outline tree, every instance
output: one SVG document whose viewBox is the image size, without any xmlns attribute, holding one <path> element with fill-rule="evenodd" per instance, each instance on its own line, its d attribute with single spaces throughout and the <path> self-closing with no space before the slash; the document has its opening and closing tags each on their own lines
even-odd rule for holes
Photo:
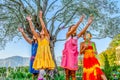
<svg viewBox="0 0 120 80">
<path fill-rule="evenodd" d="M 113 38 L 114 36 L 115 35 L 119 33 L 119 23 L 120 18 L 119 17 L 118 18 L 119 14 L 115 16 L 113 15 L 119 13 L 119 10 L 117 6 L 117 2 L 114 1 L 104 0 L 65 0 L 1 0 L 0 5 L 0 12 L 1 10 L 0 17 L 0 24 L 1 22 L 0 31 L 0 49 L 3 49 L 5 46 L 7 42 L 11 41 L 17 36 L 19 36 L 17 29 L 18 25 L 21 25 L 25 30 L 29 37 L 31 37 L 31 33 L 27 23 L 26 20 L 26 16 L 30 14 L 31 15 L 32 15 L 34 26 L 35 24 L 35 30 L 36 28 L 39 32 L 41 30 L 41 26 L 38 17 L 38 13 L 41 9 L 43 12 L 43 18 L 47 27 L 49 31 L 51 36 L 51 40 L 50 41 L 52 54 L 54 59 L 55 59 L 54 50 L 55 43 L 58 41 L 62 41 L 66 39 L 62 38 L 59 38 L 58 35 L 63 29 L 68 28 L 70 24 L 74 23 L 83 13 L 86 15 L 87 15 L 85 22 L 83 24 L 84 27 L 84 25 L 88 17 L 88 16 L 93 15 L 95 18 L 94 24 L 92 25 L 91 30 L 96 34 L 93 34 L 95 38 L 103 38 L 108 37 Z M 79 30 L 83 29 L 80 27 L 79 26 Z"/>
<path fill-rule="evenodd" d="M 120 34 L 119 34 L 115 36 L 114 37 L 109 46 L 109 48 L 115 47 L 115 48 L 119 46 L 120 44 Z"/>
<path fill-rule="evenodd" d="M 102 66 L 105 65 L 104 61 L 105 59 L 103 54 L 106 54 L 108 59 L 109 63 L 110 66 L 114 66 L 116 63 L 115 64 L 116 58 L 116 46 L 117 48 L 120 44 L 120 34 L 119 34 L 117 35 L 116 35 L 110 43 L 107 49 L 101 53 L 99 54 L 100 60 L 100 62 Z"/>
<path fill-rule="evenodd" d="M 119 8 L 117 6 L 118 1 L 117 3 L 117 1 L 109 0 L 88 0 L 90 1 L 86 0 L 74 0 L 73 3 L 74 4 L 73 6 L 68 8 L 68 11 L 72 11 L 76 9 L 74 8 L 78 8 L 78 11 L 76 13 L 76 17 L 77 17 L 83 13 L 87 15 L 88 17 L 91 13 L 91 15 L 94 15 L 95 19 L 93 24 L 91 28 L 92 32 L 92 33 L 94 36 L 94 38 L 104 38 L 108 37 L 112 38 L 119 33 L 120 33 L 120 27 L 119 23 L 120 17 L 118 16 L 120 16 L 119 12 Z M 70 1 L 68 0 L 63 0 L 64 2 L 62 3 L 66 3 Z"/>
<path fill-rule="evenodd" d="M 110 79 L 110 75 L 112 75 L 110 73 L 111 71 L 108 59 L 108 56 L 105 54 L 103 54 L 104 58 L 105 58 L 104 63 L 105 63 L 104 67 L 105 73 L 107 77 L 107 79 Z"/>
</svg>

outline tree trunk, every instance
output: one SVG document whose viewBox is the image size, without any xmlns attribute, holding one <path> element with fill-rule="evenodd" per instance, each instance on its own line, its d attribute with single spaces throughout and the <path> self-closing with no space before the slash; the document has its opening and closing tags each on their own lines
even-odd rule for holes
<svg viewBox="0 0 120 80">
<path fill-rule="evenodd" d="M 51 40 L 50 43 L 50 45 L 52 57 L 55 63 L 55 69 L 57 69 L 57 63 L 55 59 L 55 55 L 54 48 L 55 43 L 54 45 L 55 41 L 53 40 Z"/>
</svg>

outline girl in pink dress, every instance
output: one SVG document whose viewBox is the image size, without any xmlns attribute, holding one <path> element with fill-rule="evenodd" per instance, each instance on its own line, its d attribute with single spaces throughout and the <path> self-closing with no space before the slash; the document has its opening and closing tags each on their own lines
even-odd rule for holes
<svg viewBox="0 0 120 80">
<path fill-rule="evenodd" d="M 83 30 L 80 30 L 82 31 L 78 34 L 76 34 L 76 30 L 81 22 L 83 21 L 84 17 L 83 15 L 78 22 L 77 24 L 70 26 L 70 27 L 66 35 L 66 37 L 67 41 L 66 41 L 62 56 L 62 58 L 61 67 L 65 69 L 66 79 L 67 80 L 71 79 L 69 78 L 72 77 L 72 80 L 76 80 L 76 75 L 75 77 L 76 71 L 78 68 L 78 51 L 77 47 L 78 49 L 77 43 L 79 36 L 80 38 L 83 33 L 84 35 L 84 33 L 92 22 L 94 20 L 92 19 L 94 18 L 90 17 L 87 24 Z"/>
</svg>

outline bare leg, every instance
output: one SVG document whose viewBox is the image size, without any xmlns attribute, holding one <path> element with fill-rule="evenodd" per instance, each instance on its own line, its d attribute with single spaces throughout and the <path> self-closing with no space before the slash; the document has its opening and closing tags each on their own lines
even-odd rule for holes
<svg viewBox="0 0 120 80">
<path fill-rule="evenodd" d="M 69 80 L 70 76 L 70 74 L 68 73 L 70 73 L 68 69 L 65 69 L 66 79 L 67 80 Z"/>
<path fill-rule="evenodd" d="M 76 71 L 71 70 L 71 72 L 72 80 L 76 80 Z"/>
<path fill-rule="evenodd" d="M 101 75 L 101 77 L 103 80 L 107 80 L 106 76 L 104 75 L 105 74 Z"/>
<path fill-rule="evenodd" d="M 45 73 L 43 69 L 42 69 L 40 70 L 39 71 L 38 80 L 44 80 L 44 77 Z"/>
</svg>

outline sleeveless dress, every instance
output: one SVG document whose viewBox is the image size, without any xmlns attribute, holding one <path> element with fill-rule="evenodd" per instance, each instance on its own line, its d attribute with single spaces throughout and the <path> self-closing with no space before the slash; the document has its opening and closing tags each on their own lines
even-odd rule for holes
<svg viewBox="0 0 120 80">
<path fill-rule="evenodd" d="M 39 73 L 39 71 L 32 68 L 34 60 L 34 59 L 36 55 L 38 44 L 34 42 L 32 42 L 32 46 L 31 51 L 32 52 L 30 60 L 30 68 L 29 69 L 30 73 L 34 73 L 32 74 L 36 73 Z"/>
<path fill-rule="evenodd" d="M 36 56 L 33 64 L 33 68 L 36 70 L 41 69 L 54 69 L 55 68 L 55 64 L 52 58 L 50 47 L 49 42 L 45 37 L 43 40 L 40 40 L 40 38 L 38 38 L 38 47 Z"/>
<path fill-rule="evenodd" d="M 70 37 L 70 39 L 69 37 L 67 41 L 66 41 L 62 55 L 61 67 L 66 69 L 73 70 L 77 70 L 78 68 L 78 48 L 77 44 L 78 38 L 76 37 Z"/>
<path fill-rule="evenodd" d="M 96 57 L 95 56 L 94 50 L 93 46 L 89 45 L 87 49 L 86 49 L 84 53 L 83 64 L 83 80 L 101 80 L 100 75 L 104 74 L 100 68 L 100 65 Z"/>
</svg>

